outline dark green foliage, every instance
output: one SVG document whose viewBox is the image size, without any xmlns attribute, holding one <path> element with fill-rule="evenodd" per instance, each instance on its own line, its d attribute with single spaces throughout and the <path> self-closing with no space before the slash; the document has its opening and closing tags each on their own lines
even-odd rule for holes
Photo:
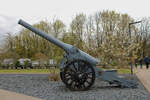
<svg viewBox="0 0 150 100">
<path fill-rule="evenodd" d="M 29 61 L 25 61 L 24 64 L 24 68 L 32 68 L 31 63 Z"/>
<path fill-rule="evenodd" d="M 0 70 L 2 67 L 2 63 L 0 61 Z"/>
<path fill-rule="evenodd" d="M 15 66 L 16 68 L 19 67 L 19 68 L 22 67 L 19 61 L 18 60 L 15 62 Z"/>
</svg>

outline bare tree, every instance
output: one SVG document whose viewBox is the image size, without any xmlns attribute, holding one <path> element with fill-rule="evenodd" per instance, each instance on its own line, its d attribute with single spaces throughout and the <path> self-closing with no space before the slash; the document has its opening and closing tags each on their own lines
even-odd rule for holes
<svg viewBox="0 0 150 100">
<path fill-rule="evenodd" d="M 142 49 L 143 53 L 142 52 L 143 57 L 147 55 L 149 55 L 150 56 L 149 52 L 148 54 L 149 48 L 148 50 L 149 46 L 149 40 L 148 42 L 150 35 L 150 18 L 143 18 L 143 20 L 141 26 L 141 39 L 143 43 L 142 45 Z"/>
</svg>

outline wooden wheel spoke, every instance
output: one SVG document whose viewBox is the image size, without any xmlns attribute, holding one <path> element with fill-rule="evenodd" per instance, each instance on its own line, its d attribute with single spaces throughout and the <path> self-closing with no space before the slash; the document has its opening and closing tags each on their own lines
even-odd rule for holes
<svg viewBox="0 0 150 100">
<path fill-rule="evenodd" d="M 85 72 L 85 74 L 92 74 L 94 72 Z"/>
<path fill-rule="evenodd" d="M 74 81 L 74 85 L 71 87 L 76 88 L 77 88 L 77 82 Z"/>
<path fill-rule="evenodd" d="M 72 84 L 72 87 L 75 88 L 76 81 L 75 83 L 75 80 Z M 73 85 L 73 83 L 74 83 L 74 84 Z"/>
<path fill-rule="evenodd" d="M 82 65 L 80 61 L 78 65 L 79 65 L 79 70 L 80 72 L 84 72 L 83 69 L 84 69 L 83 62 Z"/>
<path fill-rule="evenodd" d="M 82 88 L 86 88 L 84 84 L 81 85 Z"/>
<path fill-rule="evenodd" d="M 87 72 L 89 68 L 87 67 L 89 66 L 85 66 L 84 71 Z"/>
<path fill-rule="evenodd" d="M 78 70 L 75 65 L 75 63 L 73 63 L 73 68 L 74 66 L 75 71 L 79 71 Z"/>
<path fill-rule="evenodd" d="M 73 74 L 67 73 L 66 72 L 65 76 L 71 76 Z"/>
<path fill-rule="evenodd" d="M 73 80 L 72 79 L 70 83 L 67 84 L 70 86 L 72 86 L 75 81 Z"/>
<path fill-rule="evenodd" d="M 70 84 L 69 84 L 71 87 L 74 81 L 72 80 Z"/>
<path fill-rule="evenodd" d="M 89 84 L 91 83 L 88 81 L 84 81 Z"/>
<path fill-rule="evenodd" d="M 70 68 L 70 72 L 71 70 L 73 73 L 77 73 L 76 72 L 74 69 Z"/>
<path fill-rule="evenodd" d="M 65 77 L 69 77 L 71 75 L 65 75 Z"/>
<path fill-rule="evenodd" d="M 66 81 L 68 81 L 72 78 L 66 78 Z"/>
<path fill-rule="evenodd" d="M 66 77 L 66 79 L 71 79 L 71 75 L 70 77 Z"/>
<path fill-rule="evenodd" d="M 86 74 L 85 78 L 88 79 L 90 79 L 94 76 L 87 74 Z"/>
<path fill-rule="evenodd" d="M 64 73 L 63 77 L 64 76 L 65 83 L 68 88 L 72 90 L 86 90 L 92 86 L 94 82 L 95 78 L 95 71 L 93 67 L 87 62 L 82 60 L 77 60 L 73 61 L 68 64 L 67 65 L 65 68 L 63 73 Z"/>
</svg>

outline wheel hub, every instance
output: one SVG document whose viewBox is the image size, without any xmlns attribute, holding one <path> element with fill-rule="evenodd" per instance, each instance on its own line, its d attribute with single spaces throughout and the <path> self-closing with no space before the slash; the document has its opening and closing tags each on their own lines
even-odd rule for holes
<svg viewBox="0 0 150 100">
<path fill-rule="evenodd" d="M 80 73 L 76 73 L 73 75 L 75 80 L 79 80 L 83 78 L 83 75 Z"/>
</svg>

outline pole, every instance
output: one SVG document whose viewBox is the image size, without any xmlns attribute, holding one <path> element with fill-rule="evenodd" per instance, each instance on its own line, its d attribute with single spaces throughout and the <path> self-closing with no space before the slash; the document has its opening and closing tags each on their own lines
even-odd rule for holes
<svg viewBox="0 0 150 100">
<path fill-rule="evenodd" d="M 143 21 L 138 21 L 136 22 L 129 23 L 129 31 L 130 43 L 131 41 L 131 29 L 130 25 L 140 23 Z M 133 66 L 132 57 L 133 53 L 132 55 L 132 49 L 130 52 L 131 64 L 131 73 L 133 76 Z"/>
<path fill-rule="evenodd" d="M 130 61 L 131 59 L 130 65 L 131 63 L 130 71 L 131 69 L 131 73 L 133 76 L 133 68 L 132 55 L 132 49 L 130 52 L 130 59 L 131 57 Z M 129 32 L 130 44 L 131 42 L 131 31 L 130 27 L 131 23 L 129 23 Z"/>
</svg>

